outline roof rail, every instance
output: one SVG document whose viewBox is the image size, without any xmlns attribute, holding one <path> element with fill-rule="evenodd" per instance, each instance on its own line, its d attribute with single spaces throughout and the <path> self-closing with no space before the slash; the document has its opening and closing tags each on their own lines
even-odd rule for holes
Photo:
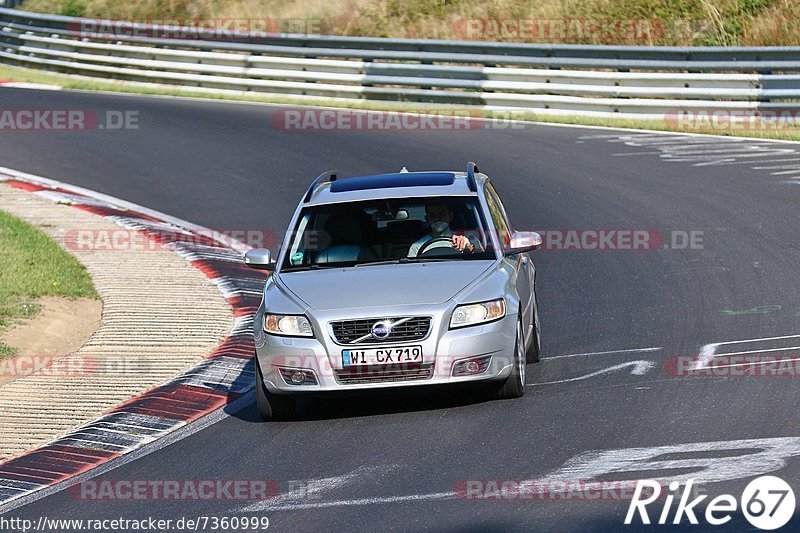
<svg viewBox="0 0 800 533">
<path fill-rule="evenodd" d="M 337 171 L 333 170 L 329 170 L 320 175 L 313 181 L 308 190 L 304 198 L 303 202 L 308 203 L 311 198 L 313 193 L 318 186 L 324 183 L 336 181 L 337 177 Z"/>
<path fill-rule="evenodd" d="M 474 162 L 468 162 L 467 171 L 467 184 L 470 190 L 477 193 L 477 183 L 475 179 L 475 174 L 480 172 L 477 166 Z"/>
</svg>

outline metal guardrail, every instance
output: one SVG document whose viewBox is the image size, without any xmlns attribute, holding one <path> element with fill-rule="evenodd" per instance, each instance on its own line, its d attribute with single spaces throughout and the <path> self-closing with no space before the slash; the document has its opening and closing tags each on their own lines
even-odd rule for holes
<svg viewBox="0 0 800 533">
<path fill-rule="evenodd" d="M 204 32 L 201 38 L 174 38 L 178 35 L 198 37 L 196 30 L 125 22 L 96 21 L 0 8 L 0 62 L 86 76 L 171 85 L 199 91 L 245 91 L 313 98 L 415 102 L 424 105 L 459 105 L 482 106 L 498 110 L 526 110 L 543 113 L 649 118 L 683 110 L 718 110 L 777 111 L 796 108 L 800 95 L 800 47 L 663 47 L 552 45 L 297 35 L 255 35 L 238 32 Z"/>
</svg>

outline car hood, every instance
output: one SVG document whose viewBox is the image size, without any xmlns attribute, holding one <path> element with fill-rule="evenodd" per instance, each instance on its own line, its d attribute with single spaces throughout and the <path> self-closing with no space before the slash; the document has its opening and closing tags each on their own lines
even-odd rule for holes
<svg viewBox="0 0 800 533">
<path fill-rule="evenodd" d="M 457 261 L 403 264 L 369 265 L 354 267 L 285 273 L 279 275 L 280 283 L 313 309 L 323 310 L 380 306 L 391 306 L 441 303 L 447 301 L 491 267 L 494 261 L 488 260 Z"/>
</svg>

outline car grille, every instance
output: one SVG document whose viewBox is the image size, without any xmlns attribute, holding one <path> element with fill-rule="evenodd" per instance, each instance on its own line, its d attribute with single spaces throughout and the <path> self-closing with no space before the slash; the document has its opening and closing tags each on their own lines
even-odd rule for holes
<svg viewBox="0 0 800 533">
<path fill-rule="evenodd" d="M 420 340 L 426 337 L 431 325 L 431 317 L 396 317 L 387 319 L 381 318 L 362 319 L 330 322 L 334 340 L 340 344 L 352 344 L 358 339 L 370 334 L 373 326 L 377 321 L 388 320 L 394 323 L 407 318 L 405 322 L 392 326 L 391 332 L 388 337 L 381 339 L 369 337 L 358 343 L 366 344 L 403 342 Z"/>
<path fill-rule="evenodd" d="M 403 365 L 383 365 L 365 366 L 357 368 L 350 368 L 336 371 L 336 375 L 339 382 L 345 384 L 372 383 L 395 382 L 399 381 L 422 380 L 431 378 L 433 374 L 433 364 L 405 364 Z"/>
</svg>

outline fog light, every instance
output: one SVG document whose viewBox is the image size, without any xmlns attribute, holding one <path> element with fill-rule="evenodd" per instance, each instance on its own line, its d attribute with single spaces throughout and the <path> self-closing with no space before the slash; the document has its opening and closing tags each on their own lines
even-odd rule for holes
<svg viewBox="0 0 800 533">
<path fill-rule="evenodd" d="M 466 372 L 470 374 L 475 374 L 477 373 L 482 369 L 477 361 L 471 360 L 472 361 L 468 361 L 465 365 L 465 368 Z"/>
<path fill-rule="evenodd" d="M 292 386 L 298 386 L 317 385 L 318 383 L 317 379 L 313 370 L 307 369 L 283 368 L 278 368 L 278 370 L 286 384 Z"/>
<path fill-rule="evenodd" d="M 457 361 L 453 367 L 452 376 L 473 376 L 484 373 L 488 369 L 491 358 L 491 355 L 485 355 Z"/>
</svg>

